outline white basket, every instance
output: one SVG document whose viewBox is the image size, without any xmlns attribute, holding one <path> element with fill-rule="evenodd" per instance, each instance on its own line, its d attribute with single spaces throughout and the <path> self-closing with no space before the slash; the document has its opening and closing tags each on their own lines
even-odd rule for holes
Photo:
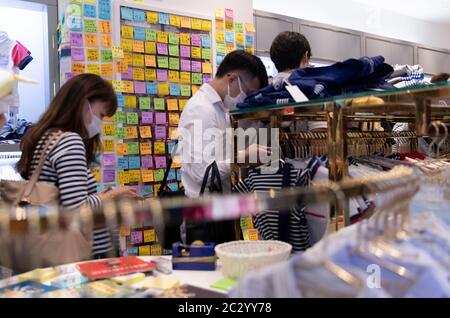
<svg viewBox="0 0 450 318">
<path fill-rule="evenodd" d="M 215 247 L 215 252 L 221 261 L 223 274 L 226 276 L 236 278 L 248 272 L 282 261 L 287 260 L 291 252 L 292 246 L 287 243 L 279 241 L 261 241 L 237 241 L 220 244 Z"/>
</svg>

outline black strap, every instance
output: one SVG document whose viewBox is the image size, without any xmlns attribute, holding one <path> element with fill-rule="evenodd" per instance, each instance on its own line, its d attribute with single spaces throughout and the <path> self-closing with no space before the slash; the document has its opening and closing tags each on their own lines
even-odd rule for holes
<svg viewBox="0 0 450 318">
<path fill-rule="evenodd" d="M 279 215 L 278 232 L 278 236 L 280 241 L 289 242 L 289 224 L 291 213 L 287 211 L 280 211 Z M 282 188 L 285 188 L 290 187 L 290 177 L 291 169 L 293 168 L 291 164 L 285 162 L 282 168 L 283 179 Z"/>
<path fill-rule="evenodd" d="M 172 154 L 171 154 L 168 160 L 168 163 L 165 172 L 164 177 L 161 183 L 161 185 L 158 192 L 158 196 L 161 196 L 166 189 L 167 187 L 167 182 L 168 176 L 170 172 L 172 165 L 173 161 Z M 176 147 L 178 142 L 179 141 L 176 141 L 174 147 Z"/>
<path fill-rule="evenodd" d="M 207 167 L 205 172 L 200 191 L 200 196 L 204 194 L 205 189 L 208 182 L 209 176 L 211 171 L 211 173 L 210 183 L 209 190 L 210 192 L 214 192 L 223 193 L 223 191 L 220 174 L 218 167 L 216 162 L 214 161 Z"/>
</svg>

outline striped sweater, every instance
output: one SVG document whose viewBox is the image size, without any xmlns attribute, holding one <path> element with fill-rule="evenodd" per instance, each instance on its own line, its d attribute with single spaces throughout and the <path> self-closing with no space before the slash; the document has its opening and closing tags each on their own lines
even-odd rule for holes
<svg viewBox="0 0 450 318">
<path fill-rule="evenodd" d="M 96 193 L 97 182 L 87 165 L 86 156 L 86 150 L 82 138 L 76 133 L 71 133 L 64 137 L 53 148 L 53 144 L 49 147 L 51 150 L 46 159 L 43 168 L 39 177 L 39 181 L 43 181 L 55 184 L 59 190 L 59 198 L 61 206 L 68 208 L 77 208 L 86 203 L 93 208 L 101 206 L 101 199 Z M 93 257 L 98 257 L 112 250 L 112 246 L 109 233 L 106 228 L 94 229 Z M 30 176 L 37 166 L 44 146 L 51 134 L 47 131 L 39 141 L 35 149 L 31 165 Z"/>
</svg>

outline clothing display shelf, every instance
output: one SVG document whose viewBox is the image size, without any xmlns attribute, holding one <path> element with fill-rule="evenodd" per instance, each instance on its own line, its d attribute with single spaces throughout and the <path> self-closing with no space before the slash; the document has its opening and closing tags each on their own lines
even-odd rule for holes
<svg viewBox="0 0 450 318">
<path fill-rule="evenodd" d="M 326 144 L 329 166 L 329 180 L 338 182 L 348 175 L 348 161 L 350 140 L 362 137 L 356 133 L 348 131 L 346 124 L 354 122 L 378 122 L 382 120 L 414 123 L 414 132 L 381 132 L 377 131 L 362 132 L 365 138 L 411 138 L 411 143 L 416 144 L 410 149 L 417 149 L 417 138 L 428 135 L 434 121 L 440 121 L 444 123 L 450 123 L 450 107 L 441 101 L 450 98 L 450 83 L 437 83 L 406 88 L 378 91 L 367 91 L 363 93 L 336 96 L 332 98 L 318 99 L 300 103 L 292 103 L 281 105 L 271 105 L 238 109 L 230 112 L 232 126 L 235 130 L 240 127 L 240 123 L 250 120 L 260 120 L 270 124 L 270 128 L 281 128 L 283 123 L 300 120 L 317 121 L 327 121 L 327 133 L 298 133 L 296 139 L 318 139 L 326 140 Z M 242 168 L 250 165 L 245 163 L 238 163 L 237 156 L 237 137 L 235 134 L 234 150 L 235 158 L 232 165 L 232 180 L 234 184 L 242 177 Z M 370 97 L 378 97 L 384 102 L 375 104 L 361 102 L 353 103 L 356 98 L 360 101 Z M 292 138 L 292 134 L 281 134 L 279 139 Z M 331 215 L 336 215 L 335 207 L 332 207 Z M 272 147 L 277 144 L 271 141 Z M 347 217 L 345 224 L 349 224 Z"/>
</svg>

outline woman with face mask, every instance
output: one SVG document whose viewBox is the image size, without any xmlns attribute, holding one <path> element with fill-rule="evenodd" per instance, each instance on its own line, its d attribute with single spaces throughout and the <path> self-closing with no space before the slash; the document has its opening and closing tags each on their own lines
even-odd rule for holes
<svg viewBox="0 0 450 318">
<path fill-rule="evenodd" d="M 43 145 L 58 132 L 66 132 L 65 136 L 51 149 L 38 180 L 55 184 L 59 189 L 59 195 L 60 205 L 69 209 L 78 207 L 86 203 L 93 208 L 100 206 L 103 201 L 111 199 L 133 198 L 137 196 L 135 190 L 130 188 L 122 188 L 96 194 L 97 183 L 89 168 L 90 164 L 94 163 L 101 147 L 99 134 L 102 128 L 102 121 L 105 116 L 112 116 L 117 110 L 117 100 L 112 86 L 100 77 L 92 74 L 82 74 L 73 78 L 63 85 L 54 98 L 46 111 L 40 118 L 27 132 L 21 141 L 22 156 L 18 163 L 18 171 L 24 179 L 29 179 L 37 165 Z M 97 258 L 105 255 L 113 248 L 106 229 L 94 229 L 94 237 L 93 256 Z"/>
</svg>

